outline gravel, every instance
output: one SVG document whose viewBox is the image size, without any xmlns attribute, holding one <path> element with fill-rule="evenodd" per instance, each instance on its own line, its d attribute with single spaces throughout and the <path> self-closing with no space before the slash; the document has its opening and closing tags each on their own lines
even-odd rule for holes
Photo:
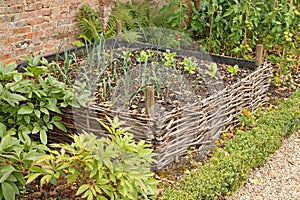
<svg viewBox="0 0 300 200">
<path fill-rule="evenodd" d="M 285 139 L 282 145 L 269 159 L 264 165 L 259 168 L 255 169 L 250 173 L 248 181 L 244 185 L 243 187 L 227 200 L 300 200 L 300 131 L 297 131 L 288 138 Z"/>
</svg>

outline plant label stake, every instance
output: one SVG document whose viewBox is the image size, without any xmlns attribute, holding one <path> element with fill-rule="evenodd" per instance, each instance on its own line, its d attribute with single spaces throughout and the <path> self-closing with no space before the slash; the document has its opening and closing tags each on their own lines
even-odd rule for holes
<svg viewBox="0 0 300 200">
<path fill-rule="evenodd" d="M 150 116 L 150 117 L 154 116 L 155 112 L 154 111 L 155 107 L 154 92 L 154 88 L 151 86 L 147 86 L 146 89 L 146 114 Z"/>
<path fill-rule="evenodd" d="M 256 47 L 256 56 L 255 65 L 258 66 L 262 65 L 263 63 L 263 46 L 262 44 L 258 44 Z"/>
</svg>

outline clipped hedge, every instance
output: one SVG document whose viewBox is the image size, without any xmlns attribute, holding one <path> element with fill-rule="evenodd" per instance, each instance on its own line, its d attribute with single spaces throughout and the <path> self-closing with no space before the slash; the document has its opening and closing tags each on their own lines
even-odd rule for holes
<svg viewBox="0 0 300 200">
<path fill-rule="evenodd" d="M 184 200 L 198 200 L 203 199 L 207 200 L 212 199 L 221 199 L 227 196 L 230 196 L 240 188 L 248 178 L 249 171 L 254 167 L 258 167 L 265 163 L 269 156 L 275 152 L 281 145 L 284 138 L 295 132 L 300 126 L 300 90 L 298 90 L 288 99 L 276 108 L 264 114 L 264 115 L 257 119 L 256 125 L 252 130 L 246 131 L 239 131 L 235 137 L 225 143 L 224 148 L 215 148 L 213 151 L 213 155 L 209 161 L 198 168 L 195 173 L 192 173 L 184 177 L 177 185 L 172 188 L 167 189 L 161 199 L 165 200 L 169 199 L 176 200 L 186 199 Z"/>
</svg>

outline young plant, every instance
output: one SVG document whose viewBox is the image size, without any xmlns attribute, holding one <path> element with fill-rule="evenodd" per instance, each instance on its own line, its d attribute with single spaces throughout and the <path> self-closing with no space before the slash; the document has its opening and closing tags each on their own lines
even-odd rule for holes
<svg viewBox="0 0 300 200">
<path fill-rule="evenodd" d="M 89 133 L 85 133 L 78 135 L 73 135 L 74 142 L 71 144 L 57 144 L 51 145 L 59 150 L 54 150 L 50 151 L 51 154 L 40 157 L 30 169 L 30 173 L 27 177 L 27 183 L 31 182 L 41 175 L 41 186 L 47 182 L 55 183 L 57 178 L 66 178 L 69 185 L 75 183 L 79 187 L 76 194 L 81 196 L 81 198 L 94 199 L 126 199 L 130 200 L 141 199 L 155 199 L 157 195 L 156 183 L 159 182 L 151 177 L 155 174 L 150 171 L 151 163 L 154 162 L 152 150 L 148 144 L 141 140 L 137 143 L 134 142 L 133 135 L 127 132 L 128 128 L 120 128 L 124 123 L 120 122 L 117 117 L 112 120 L 108 119 L 110 126 L 106 125 L 102 122 L 99 123 L 110 133 L 106 137 L 98 138 L 94 135 Z"/>
<path fill-rule="evenodd" d="M 143 49 L 140 53 L 141 54 L 136 54 L 135 57 L 137 61 L 137 62 L 142 63 L 144 63 L 148 61 L 148 59 L 153 57 L 154 55 L 154 53 L 153 53 L 149 50 L 144 51 Z"/>
<path fill-rule="evenodd" d="M 193 74 L 195 73 L 194 69 L 195 70 L 197 66 L 197 64 L 193 62 L 190 58 L 187 59 L 186 57 L 183 62 L 179 63 L 183 65 L 184 65 L 184 72 L 191 73 L 189 74 Z"/>
<path fill-rule="evenodd" d="M 229 71 L 232 77 L 233 76 L 237 75 L 239 69 L 238 65 L 234 65 L 232 68 L 232 66 L 228 66 L 227 69 L 228 73 Z"/>
<path fill-rule="evenodd" d="M 215 63 L 211 63 L 213 64 L 206 65 L 206 66 L 208 70 L 208 74 L 211 78 L 215 78 L 218 68 L 217 64 Z"/>
<path fill-rule="evenodd" d="M 163 53 L 164 59 L 163 57 L 164 63 L 164 65 L 168 67 L 172 66 L 175 62 L 176 62 L 174 58 L 175 58 L 176 54 L 176 52 L 172 52 L 171 54 L 170 50 L 165 50 L 167 51 Z"/>
</svg>

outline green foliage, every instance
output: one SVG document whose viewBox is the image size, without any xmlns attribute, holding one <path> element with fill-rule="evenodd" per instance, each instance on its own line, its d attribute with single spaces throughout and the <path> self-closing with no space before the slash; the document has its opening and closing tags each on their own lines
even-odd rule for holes
<svg viewBox="0 0 300 200">
<path fill-rule="evenodd" d="M 56 127 L 66 132 L 66 129 L 61 122 L 61 117 L 51 115 L 51 112 L 58 114 L 61 114 L 60 107 L 64 107 L 71 106 L 75 107 L 84 106 L 86 102 L 86 99 L 82 98 L 81 91 L 75 92 L 73 88 L 68 87 L 63 83 L 58 81 L 57 79 L 50 75 L 45 74 L 48 70 L 46 60 L 39 57 L 36 57 L 31 60 L 27 57 L 26 58 L 29 62 L 25 73 L 21 73 L 15 70 L 16 68 L 16 63 L 11 63 L 5 66 L 4 64 L 0 62 L 0 123 L 4 125 L 7 132 L 16 137 L 23 143 L 31 143 L 30 134 L 39 134 L 41 142 L 46 145 L 47 141 L 47 131 Z M 1 138 L 3 135 L 1 132 Z"/>
<path fill-rule="evenodd" d="M 148 61 L 148 59 L 152 58 L 154 56 L 154 52 L 153 54 L 150 50 L 145 50 L 140 51 L 140 54 L 136 54 L 135 59 L 136 57 L 137 62 L 142 63 L 144 63 Z"/>
<path fill-rule="evenodd" d="M 80 38 L 84 39 L 85 42 L 91 43 L 100 41 L 101 37 L 102 29 L 102 24 L 99 18 L 99 15 L 92 9 L 90 5 L 84 4 L 83 4 L 78 15 L 77 14 L 78 22 L 79 23 L 77 23 L 81 30 Z"/>
<path fill-rule="evenodd" d="M 161 17 L 167 17 L 163 19 L 166 20 L 166 23 L 169 24 L 172 29 L 182 31 L 186 31 L 188 27 L 186 22 L 188 18 L 187 12 L 188 10 L 188 8 L 184 0 L 170 0 L 168 4 L 163 6 L 160 11 Z"/>
<path fill-rule="evenodd" d="M 208 70 L 208 74 L 211 78 L 215 78 L 216 76 L 216 72 L 217 74 L 218 67 L 216 63 L 211 63 L 213 64 L 206 65 L 206 66 Z"/>
<path fill-rule="evenodd" d="M 151 19 L 151 15 L 155 16 L 155 12 L 151 12 L 151 9 L 153 9 L 147 1 L 143 2 L 142 4 L 137 1 L 133 1 L 132 3 L 124 3 L 117 1 L 113 9 L 108 22 L 105 33 L 105 38 L 109 38 L 116 35 L 117 33 L 117 21 L 118 19 L 121 23 L 122 27 L 122 32 L 127 32 L 128 30 L 132 30 L 144 27 L 147 27 L 154 26 L 154 24 Z"/>
<path fill-rule="evenodd" d="M 163 53 L 164 59 L 164 65 L 168 67 L 173 66 L 176 62 L 176 60 L 174 59 L 176 55 L 176 52 L 172 52 L 171 54 L 170 50 L 165 50 L 167 51 Z"/>
<path fill-rule="evenodd" d="M 196 172 L 184 177 L 175 187 L 167 190 L 161 199 L 188 199 L 192 200 L 197 199 L 216 199 L 223 198 L 232 194 L 241 187 L 248 177 L 248 174 L 251 168 L 258 167 L 265 163 L 268 157 L 277 150 L 280 146 L 284 137 L 290 135 L 300 127 L 300 100 L 300 91 L 297 91 L 292 97 L 285 101 L 278 107 L 262 115 L 256 120 L 255 127 L 250 130 L 244 131 L 239 130 L 237 134 L 233 139 L 226 141 L 223 148 L 216 148 L 212 151 L 213 155 L 211 159 L 198 168 Z M 244 112 L 245 117 L 250 118 L 250 113 Z"/>
<path fill-rule="evenodd" d="M 57 178 L 61 177 L 66 178 L 69 184 L 75 182 L 79 187 L 76 194 L 88 199 L 133 199 L 155 199 L 157 192 L 156 186 L 157 182 L 154 178 L 150 178 L 154 175 L 150 170 L 151 163 L 154 162 L 152 150 L 149 145 L 144 143 L 144 141 L 134 142 L 133 135 L 127 132 L 128 129 L 122 129 L 119 126 L 124 124 L 116 118 L 113 121 L 109 119 L 110 127 L 101 122 L 102 126 L 108 130 L 110 134 L 106 137 L 98 138 L 95 135 L 87 133 L 72 136 L 75 141 L 71 144 L 52 144 L 57 150 L 50 151 L 49 155 L 41 156 L 30 169 L 30 173 L 27 177 L 27 183 L 31 182 L 39 176 L 42 176 L 41 181 L 42 186 L 46 181 L 55 184 Z"/>
<path fill-rule="evenodd" d="M 239 69 L 238 65 L 234 65 L 233 67 L 231 66 L 227 67 L 227 71 L 230 72 L 231 76 L 235 76 L 238 72 Z"/>
<path fill-rule="evenodd" d="M 195 73 L 194 69 L 195 70 L 197 66 L 197 64 L 193 62 L 190 58 L 184 58 L 184 59 L 180 64 L 184 65 L 184 71 L 190 73 L 190 74 L 194 74 Z"/>
<path fill-rule="evenodd" d="M 0 146 L 0 200 L 4 198 L 6 200 L 14 200 L 16 196 L 25 189 L 25 184 L 26 182 L 24 178 L 24 174 L 29 167 L 30 167 L 32 162 L 38 158 L 48 148 L 44 145 L 39 145 L 33 142 L 30 146 L 28 143 L 22 145 L 19 140 L 11 135 L 7 130 L 6 132 L 6 126 L 0 122 L 1 135 Z"/>
</svg>

